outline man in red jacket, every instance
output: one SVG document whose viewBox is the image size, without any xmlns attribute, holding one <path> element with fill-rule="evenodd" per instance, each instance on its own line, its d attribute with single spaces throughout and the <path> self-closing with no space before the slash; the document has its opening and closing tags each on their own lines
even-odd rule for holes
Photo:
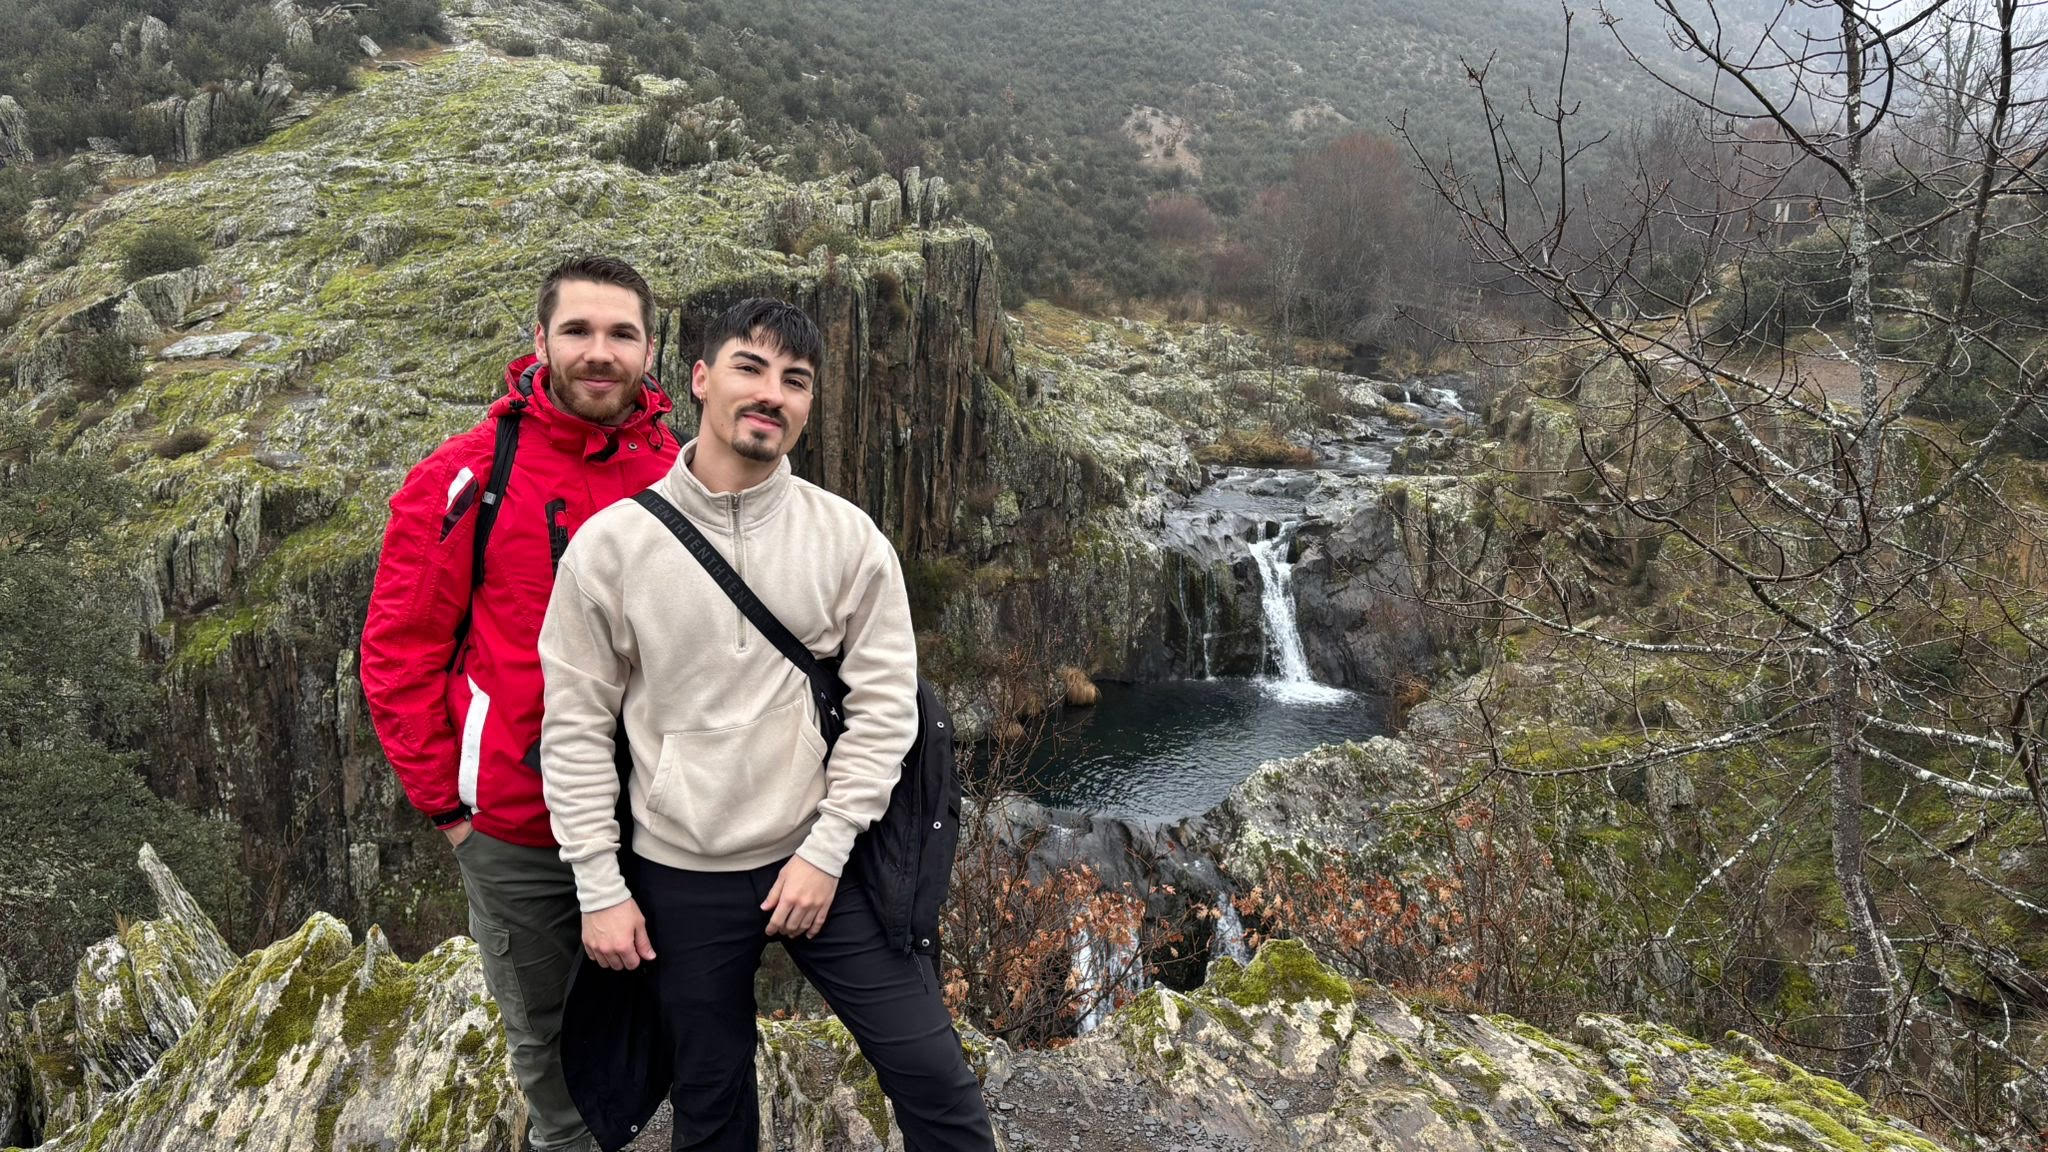
<svg viewBox="0 0 2048 1152">
<path fill-rule="evenodd" d="M 539 294 L 533 352 L 505 368 L 506 391 L 478 426 L 448 440 L 412 470 L 391 501 L 391 513 L 362 641 L 361 680 L 378 736 L 412 803 L 449 837 L 462 874 L 487 986 L 499 1005 L 513 1068 L 529 1104 L 528 1145 L 538 1150 L 584 1149 L 590 1140 L 564 1086 L 556 1044 L 565 986 L 580 947 L 580 912 L 572 869 L 559 858 L 538 775 L 543 676 L 535 646 L 557 565 L 572 534 L 594 513 L 641 490 L 668 473 L 679 447 L 662 420 L 672 404 L 651 378 L 653 297 L 645 278 L 619 260 L 586 257 L 570 260 L 548 273 Z"/>
</svg>

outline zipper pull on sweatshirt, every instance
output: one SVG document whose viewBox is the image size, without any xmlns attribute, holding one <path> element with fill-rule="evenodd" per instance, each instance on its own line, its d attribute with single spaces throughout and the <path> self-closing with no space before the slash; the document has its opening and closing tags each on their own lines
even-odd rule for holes
<svg viewBox="0 0 2048 1152">
<path fill-rule="evenodd" d="M 744 581 L 746 573 L 740 511 L 741 495 L 736 492 L 729 495 L 732 550 L 731 565 Z M 745 652 L 747 648 L 747 634 L 750 627 L 743 612 L 735 604 L 736 624 L 736 652 Z"/>
</svg>

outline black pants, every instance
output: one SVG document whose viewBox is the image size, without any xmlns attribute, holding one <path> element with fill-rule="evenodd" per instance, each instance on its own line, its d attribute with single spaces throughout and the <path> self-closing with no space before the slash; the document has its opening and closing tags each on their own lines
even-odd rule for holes
<svg viewBox="0 0 2048 1152">
<path fill-rule="evenodd" d="M 641 859 L 636 887 L 654 951 L 659 996 L 676 1045 L 673 1089 L 674 1151 L 756 1152 L 759 1124 L 754 1055 L 757 1039 L 754 979 L 766 944 L 769 915 L 760 910 L 783 863 L 741 872 L 686 872 Z M 850 875 L 839 887 L 824 927 L 815 938 L 780 938 L 799 968 L 823 995 L 876 1071 L 909 1152 L 989 1152 L 995 1144 L 977 1079 L 967 1064 L 929 961 L 889 947 L 866 894 Z"/>
</svg>

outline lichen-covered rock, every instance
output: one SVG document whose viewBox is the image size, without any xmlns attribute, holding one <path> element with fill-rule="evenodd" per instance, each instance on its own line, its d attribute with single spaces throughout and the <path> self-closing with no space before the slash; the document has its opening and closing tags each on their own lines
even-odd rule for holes
<svg viewBox="0 0 2048 1152">
<path fill-rule="evenodd" d="M 894 1127 L 891 1108 L 872 1069 L 845 1028 L 836 1018 L 761 1021 L 755 1071 L 760 1091 L 761 1127 L 764 1145 L 792 1152 L 835 1152 L 840 1149 L 883 1148 L 903 1152 L 902 1134 Z M 1007 1083 L 1011 1056 L 1007 1044 L 986 1039 L 968 1025 L 958 1028 L 969 1063 L 986 1088 Z"/>
<path fill-rule="evenodd" d="M 1509 1018 L 1446 1013 L 1412 1004 L 1378 986 L 1342 980 L 1296 943 L 1267 943 L 1247 966 L 1217 960 L 1204 987 L 1188 995 L 1152 988 L 1115 1014 L 1103 1029 L 1056 1053 L 1019 1053 L 993 1111 L 1012 1147 L 1160 1150 L 1301 1148 L 1329 1152 L 1400 1149 L 1760 1152 L 1936 1152 L 1936 1146 L 1916 1130 L 1880 1115 L 1839 1084 L 1758 1053 L 1740 1036 L 1718 1049 L 1666 1029 L 1604 1017 L 1582 1017 L 1574 1044 Z"/>
<path fill-rule="evenodd" d="M 65 1128 L 146 1073 L 192 1024 L 210 988 L 231 966 L 234 958 L 209 918 L 149 846 L 139 852 L 139 864 L 158 901 L 160 917 L 126 924 L 119 934 L 93 945 L 80 961 L 71 991 L 36 1004 L 26 1017 L 30 1029 L 24 1039 L 31 1074 L 30 1111 L 36 1126 L 47 1133 Z"/>
<path fill-rule="evenodd" d="M 243 959 L 215 986 L 196 1022 L 148 1073 L 44 1145 L 44 1152 L 198 1152 L 226 1146 L 326 1150 L 365 1147 L 501 1152 L 510 1149 L 523 1106 L 506 1070 L 503 1034 L 483 985 L 476 946 L 465 937 L 452 940 L 410 965 L 397 960 L 376 928 L 357 946 L 346 928 L 329 916 L 315 915 L 295 934 Z"/>
<path fill-rule="evenodd" d="M 10 95 L 0 95 L 0 163 L 10 164 L 32 160 L 33 156 L 29 140 L 29 132 L 26 114 L 17 101 Z"/>
<path fill-rule="evenodd" d="M 1439 798 L 1439 779 L 1400 739 L 1375 737 L 1367 741 L 1322 746 L 1298 757 L 1268 762 L 1234 788 L 1224 802 L 1205 817 L 1205 825 L 1218 840 L 1224 869 L 1246 886 L 1259 883 L 1269 865 L 1280 863 L 1316 865 L 1332 852 L 1364 857 L 1393 851 L 1382 842 L 1397 837 L 1406 848 L 1406 828 L 1386 818 L 1390 809 L 1431 803 Z M 1407 860 L 1408 868 L 1394 867 L 1388 871 L 1414 870 L 1416 862 Z"/>
<path fill-rule="evenodd" d="M 1346 981 L 1294 941 L 1267 942 L 1247 965 L 1219 959 L 1201 988 L 1186 994 L 1155 987 L 1118 1010 L 1100 1030 L 1062 1050 L 1015 1052 L 962 1026 L 962 1042 L 1008 1147 L 1140 1152 L 1192 1149 L 1598 1149 L 1604 1152 L 1940 1152 L 1925 1136 L 1877 1114 L 1844 1087 L 1771 1056 L 1744 1036 L 1715 1048 L 1668 1029 L 1601 1015 L 1581 1016 L 1568 1041 L 1509 1018 L 1453 1014 L 1411 1004 L 1379 986 Z M 225 1147 L 510 1152 L 522 1109 L 473 942 L 459 937 L 406 965 L 373 928 L 359 946 L 333 918 L 317 913 L 291 936 L 242 959 L 214 985 L 195 1021 L 152 1067 L 43 1144 L 43 1152 L 197 1152 Z M 756 1061 L 764 1144 L 793 1152 L 903 1148 L 878 1081 L 841 1023 L 828 1019 L 762 1020 Z"/>
<path fill-rule="evenodd" d="M 27 1054 L 21 1033 L 26 1021 L 25 1015 L 16 1011 L 4 974 L 0 974 L 0 1147 L 26 1141 L 29 1115 L 29 1067 Z"/>
</svg>

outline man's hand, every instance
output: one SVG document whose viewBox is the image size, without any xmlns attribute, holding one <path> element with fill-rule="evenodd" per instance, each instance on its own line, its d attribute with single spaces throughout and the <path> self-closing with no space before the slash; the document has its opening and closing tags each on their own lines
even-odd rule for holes
<svg viewBox="0 0 2048 1152">
<path fill-rule="evenodd" d="M 767 935 L 815 937 L 824 926 L 839 880 L 799 857 L 792 857 L 783 867 L 761 910 L 773 913 L 767 928 Z"/>
<path fill-rule="evenodd" d="M 644 919 L 635 901 L 630 898 L 625 902 L 582 916 L 582 940 L 587 953 L 604 968 L 615 970 L 635 970 L 642 962 L 656 959 L 648 937 Z"/>
<path fill-rule="evenodd" d="M 471 822 L 467 819 L 442 829 L 452 846 L 458 846 L 466 840 L 474 832 Z"/>
</svg>

